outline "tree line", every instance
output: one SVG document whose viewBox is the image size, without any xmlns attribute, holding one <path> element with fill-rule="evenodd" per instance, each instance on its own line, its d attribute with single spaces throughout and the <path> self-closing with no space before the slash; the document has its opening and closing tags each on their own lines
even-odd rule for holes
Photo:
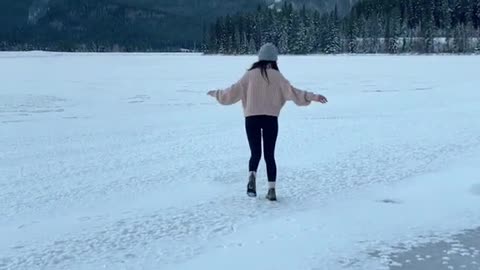
<svg viewBox="0 0 480 270">
<path fill-rule="evenodd" d="M 346 53 L 480 53 L 480 0 L 363 0 L 354 5 L 347 16 L 339 17 L 336 7 L 332 12 L 322 14 L 316 10 L 309 10 L 304 7 L 296 11 L 290 3 L 285 3 L 281 9 L 272 9 L 259 6 L 255 12 L 239 13 L 218 18 L 205 32 L 203 50 L 207 53 L 234 54 L 254 54 L 264 42 L 271 42 L 277 45 L 282 54 L 302 54 L 323 53 L 327 54 Z"/>
</svg>

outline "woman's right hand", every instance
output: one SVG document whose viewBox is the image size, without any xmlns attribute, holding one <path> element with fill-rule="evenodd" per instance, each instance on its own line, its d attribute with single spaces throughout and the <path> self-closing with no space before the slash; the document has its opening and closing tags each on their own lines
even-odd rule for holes
<svg viewBox="0 0 480 270">
<path fill-rule="evenodd" d="M 208 95 L 212 97 L 215 97 L 216 93 L 216 91 L 214 90 L 210 90 L 212 91 L 208 91 L 207 94 Z"/>
<path fill-rule="evenodd" d="M 327 98 L 322 95 L 315 95 L 313 100 L 324 104 L 328 102 Z"/>
</svg>

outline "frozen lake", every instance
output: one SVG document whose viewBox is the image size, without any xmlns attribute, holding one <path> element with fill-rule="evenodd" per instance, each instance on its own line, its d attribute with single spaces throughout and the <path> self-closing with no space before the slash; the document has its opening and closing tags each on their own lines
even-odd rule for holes
<svg viewBox="0 0 480 270">
<path fill-rule="evenodd" d="M 238 79 L 256 58 L 178 54 L 69 54 L 36 52 L 24 53 L 4 52 L 0 56 L 0 269 L 231 269 L 380 269 L 394 265 L 387 255 L 398 246 L 413 246 L 445 238 L 462 230 L 480 228 L 480 81 L 478 56 L 280 56 L 279 69 L 296 87 L 325 95 L 330 103 L 299 108 L 291 103 L 282 110 L 276 154 L 278 169 L 278 203 L 263 200 L 267 187 L 265 168 L 262 159 L 258 182 L 259 198 L 246 197 L 248 150 L 241 105 L 221 106 L 205 94 L 209 90 L 228 87 Z"/>
</svg>

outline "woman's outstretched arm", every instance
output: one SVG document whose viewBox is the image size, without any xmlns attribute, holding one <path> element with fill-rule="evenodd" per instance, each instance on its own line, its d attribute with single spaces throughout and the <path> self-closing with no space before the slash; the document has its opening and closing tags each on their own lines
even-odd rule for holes
<svg viewBox="0 0 480 270">
<path fill-rule="evenodd" d="M 306 91 L 298 89 L 297 88 L 293 86 L 287 81 L 283 90 L 284 92 L 284 96 L 287 101 L 293 101 L 296 105 L 301 106 L 305 106 L 310 105 L 312 101 L 316 101 L 318 102 L 325 103 L 328 101 L 327 100 L 324 96 L 316 94 Z"/>
<path fill-rule="evenodd" d="M 208 96 L 209 95 L 216 98 L 219 103 L 223 105 L 230 105 L 242 100 L 243 97 L 247 87 L 246 75 L 244 75 L 240 80 L 233 84 L 229 87 L 223 90 L 213 90 L 208 92 Z"/>
</svg>

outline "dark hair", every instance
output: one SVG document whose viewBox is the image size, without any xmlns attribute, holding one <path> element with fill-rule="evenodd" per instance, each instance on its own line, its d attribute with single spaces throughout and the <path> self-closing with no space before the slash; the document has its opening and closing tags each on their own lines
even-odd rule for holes
<svg viewBox="0 0 480 270">
<path fill-rule="evenodd" d="M 279 69 L 276 61 L 263 61 L 264 60 L 256 62 L 255 62 L 249 70 L 249 71 L 254 69 L 259 68 L 261 71 L 262 76 L 268 81 L 268 75 L 267 70 L 268 68 L 272 68 L 278 71 L 279 71 Z"/>
</svg>

